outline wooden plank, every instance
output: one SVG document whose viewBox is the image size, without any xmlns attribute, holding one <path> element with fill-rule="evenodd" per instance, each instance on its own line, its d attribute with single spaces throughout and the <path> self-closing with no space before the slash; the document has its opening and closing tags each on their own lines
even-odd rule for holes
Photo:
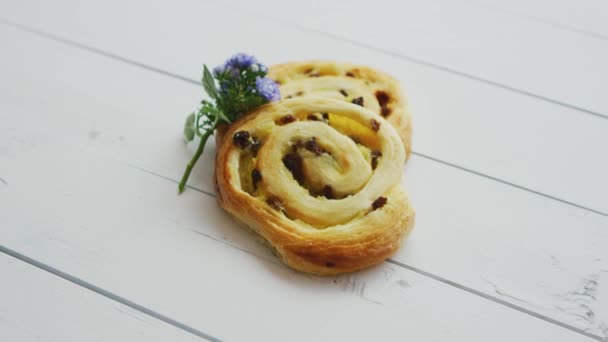
<svg viewBox="0 0 608 342">
<path fill-rule="evenodd" d="M 608 13 L 608 5 L 605 1 L 597 0 L 567 1 L 562 1 L 538 0 L 534 1 L 516 0 L 507 2 L 491 0 L 473 0 L 471 3 L 515 16 L 538 22 L 564 30 L 568 30 L 583 35 L 606 41 L 608 38 L 608 24 L 606 20 L 606 13 Z"/>
<path fill-rule="evenodd" d="M 405 56 L 471 76 L 500 84 L 599 114 L 608 118 L 608 101 L 602 93 L 608 73 L 605 62 L 608 58 L 608 45 L 598 39 L 484 7 L 462 1 L 436 0 L 432 1 L 418 0 L 395 1 L 383 0 L 365 4 L 356 4 L 320 1 L 291 4 L 277 0 L 267 0 L 254 3 L 241 0 L 235 0 L 230 3 L 236 8 L 246 8 L 252 12 L 279 19 L 286 23 L 293 23 L 309 28 L 337 35 L 369 46 Z"/>
<path fill-rule="evenodd" d="M 7 255 L 0 253 L 0 271 L 2 278 L 0 285 L 0 340 L 25 342 L 30 341 L 62 342 L 71 341 L 204 341 L 204 340 L 147 315 L 76 285 Z"/>
<path fill-rule="evenodd" d="M 400 79 L 408 91 L 414 116 L 414 151 L 436 158 L 554 197 L 607 214 L 608 210 L 608 192 L 596 189 L 608 187 L 608 180 L 605 176 L 608 156 L 603 150 L 608 144 L 608 120 L 588 115 L 441 71 L 414 64 L 341 41 L 300 31 L 198 0 L 185 0 L 181 6 L 162 2 L 106 2 L 81 6 L 67 2 L 50 5 L 44 3 L 33 5 L 35 12 L 22 1 L 2 9 L 15 20 L 142 63 L 194 80 L 199 79 L 202 60 L 214 65 L 238 49 L 255 52 L 264 60 L 271 63 L 297 59 L 324 57 L 370 64 L 388 70 Z M 285 49 L 265 38 L 278 34 L 298 43 Z M 222 27 L 222 39 L 205 39 L 209 27 Z M 248 34 L 244 35 L 238 25 L 224 25 L 224 17 L 230 17 L 247 27 Z M 135 25 L 130 14 L 138 11 L 142 14 Z M 215 14 L 201 21 L 199 17 L 208 11 Z M 108 17 L 112 17 L 112 25 L 108 25 Z M 157 25 L 162 21 L 168 25 Z"/>
<path fill-rule="evenodd" d="M 0 205 L 8 210 L 2 218 L 2 243 L 24 254 L 48 263 L 78 277 L 222 339 L 231 340 L 260 339 L 274 341 L 309 341 L 320 336 L 327 340 L 438 340 L 500 341 L 549 339 L 553 341 L 582 341 L 591 340 L 584 336 L 391 264 L 385 264 L 364 272 L 335 278 L 319 278 L 296 273 L 280 265 L 261 244 L 257 243 L 218 208 L 213 198 L 191 190 L 180 197 L 175 196 L 175 184 L 118 163 L 109 156 L 66 143 L 47 141 L 41 145 L 33 146 L 8 160 L 0 156 L 8 183 L 0 197 Z M 237 236 L 238 240 L 223 238 L 229 235 Z M 38 165 L 45 165 L 43 174 Z M 4 227 L 19 227 L 7 231 Z"/>
<path fill-rule="evenodd" d="M 390 292 L 401 286 L 397 278 L 384 279 L 382 274 L 400 272 L 402 277 L 419 279 L 426 286 L 443 289 L 441 295 L 431 291 L 425 296 L 435 307 L 454 304 L 452 296 L 483 299 L 460 291 L 461 287 L 532 312 L 600 337 L 606 314 L 606 300 L 596 295 L 576 297 L 588 284 L 605 276 L 608 220 L 601 216 L 416 157 L 409 164 L 405 182 L 419 213 L 417 226 L 407 245 L 394 260 L 434 273 L 434 280 L 388 264 L 363 273 L 332 279 L 310 278 L 273 266 L 276 261 L 267 250 L 218 210 L 212 197 L 192 190 L 178 198 L 173 180 L 178 179 L 191 153 L 184 148 L 179 133 L 182 123 L 180 114 L 200 97 L 200 88 L 182 81 L 15 30 L 1 31 L 7 64 L 0 65 L 0 116 L 5 124 L 1 127 L 0 164 L 5 185 L 0 189 L 0 207 L 8 208 L 0 227 L 21 227 L 1 233 L 2 243 L 144 303 L 156 303 L 163 311 L 181 312 L 180 318 L 196 326 L 203 321 L 199 312 L 187 305 L 204 288 L 243 292 L 242 284 L 255 284 L 265 301 L 295 284 L 307 284 L 310 279 L 320 283 L 321 294 L 331 296 L 354 282 L 376 288 L 365 297 L 402 311 L 400 299 Z M 211 144 L 192 177 L 192 183 L 204 191 L 210 191 L 214 148 Z M 142 283 L 161 284 L 166 291 L 176 284 L 188 284 L 188 298 L 163 297 L 153 289 L 140 295 Z M 211 333 L 226 337 L 225 312 L 210 323 Z M 222 304 L 213 290 L 197 303 Z M 314 300 L 297 288 L 293 300 Z M 458 290 L 441 282 L 436 278 L 445 278 L 458 284 Z M 582 321 L 580 315 L 590 309 L 593 317 Z M 245 312 L 240 323 L 252 318 L 253 312 Z M 269 310 L 282 310 L 279 303 L 271 303 Z M 247 302 L 247 297 L 234 297 L 234 303 Z M 269 272 L 284 280 L 268 279 Z M 324 307 L 337 315 L 338 307 Z M 215 276 L 213 283 L 196 288 Z M 180 300 L 179 308 L 169 304 Z"/>
</svg>

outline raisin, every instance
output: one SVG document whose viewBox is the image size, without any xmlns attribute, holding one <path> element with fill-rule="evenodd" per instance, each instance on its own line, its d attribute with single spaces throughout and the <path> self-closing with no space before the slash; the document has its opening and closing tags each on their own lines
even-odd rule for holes
<svg viewBox="0 0 608 342">
<path fill-rule="evenodd" d="M 323 188 L 322 192 L 323 196 L 327 198 L 328 199 L 332 199 L 334 198 L 333 189 L 330 185 L 325 185 Z"/>
<path fill-rule="evenodd" d="M 391 111 L 391 109 L 387 107 L 381 107 L 381 112 L 382 116 L 386 117 L 386 116 L 390 115 Z"/>
<path fill-rule="evenodd" d="M 375 92 L 375 95 L 381 108 L 381 112 L 382 116 L 387 116 L 391 113 L 391 109 L 387 107 L 388 102 L 390 101 L 390 96 L 385 92 L 380 90 Z"/>
<path fill-rule="evenodd" d="M 382 156 L 382 154 L 380 151 L 374 150 L 372 151 L 371 152 L 371 165 L 373 170 L 375 170 L 377 166 L 378 158 Z"/>
<path fill-rule="evenodd" d="M 372 204 L 372 209 L 375 210 L 380 208 L 384 206 L 387 202 L 387 199 L 388 198 L 380 196 L 382 197 L 378 197 Z"/>
<path fill-rule="evenodd" d="M 349 96 L 348 95 L 348 94 L 344 89 L 340 89 L 339 92 L 345 97 Z"/>
<path fill-rule="evenodd" d="M 346 73 L 346 76 L 351 77 L 355 77 L 355 75 L 351 72 L 350 71 Z"/>
<path fill-rule="evenodd" d="M 371 119 L 371 128 L 375 131 L 377 132 L 378 131 L 380 127 L 380 123 L 377 121 L 373 119 Z"/>
<path fill-rule="evenodd" d="M 385 107 L 388 102 L 389 102 L 390 98 L 388 94 L 385 92 L 380 90 L 375 92 L 375 95 L 377 99 L 379 104 L 381 107 Z"/>
<path fill-rule="evenodd" d="M 313 121 L 319 121 L 319 119 L 316 115 L 312 114 L 309 114 L 307 117 L 308 120 Z"/>
<path fill-rule="evenodd" d="M 249 132 L 245 131 L 239 131 L 234 134 L 233 139 L 233 143 L 237 146 L 243 148 L 243 149 L 249 146 L 249 140 L 250 136 Z"/>
<path fill-rule="evenodd" d="M 304 175 L 301 156 L 296 152 L 292 152 L 285 155 L 282 159 L 284 165 L 292 174 L 295 180 L 302 184 L 304 179 Z"/>
<path fill-rule="evenodd" d="M 255 189 L 257 189 L 257 183 L 261 181 L 262 180 L 262 176 L 259 170 L 258 169 L 254 169 L 252 172 L 251 177 L 252 175 L 252 180 L 254 188 Z"/>
<path fill-rule="evenodd" d="M 317 145 L 316 140 L 314 137 L 311 140 L 307 141 L 304 145 L 305 149 L 313 153 L 318 156 L 319 155 L 321 155 L 324 151 L 321 147 Z"/>
<path fill-rule="evenodd" d="M 360 106 L 364 106 L 364 101 L 363 97 L 359 97 L 355 98 L 351 101 L 352 103 Z"/>
<path fill-rule="evenodd" d="M 279 123 L 280 125 L 284 125 L 295 121 L 297 120 L 297 118 L 291 115 L 288 115 L 284 116 L 279 119 Z"/>
<path fill-rule="evenodd" d="M 254 156 L 257 156 L 257 154 L 262 144 L 262 142 L 257 138 L 252 136 L 250 148 Z"/>
</svg>

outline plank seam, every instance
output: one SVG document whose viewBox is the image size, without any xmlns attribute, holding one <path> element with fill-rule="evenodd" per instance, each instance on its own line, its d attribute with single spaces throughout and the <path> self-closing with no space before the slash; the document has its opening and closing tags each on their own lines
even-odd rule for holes
<svg viewBox="0 0 608 342">
<path fill-rule="evenodd" d="M 387 262 L 406 269 L 426 277 L 477 296 L 517 311 L 546 322 L 599 341 L 606 341 L 603 337 L 588 332 L 582 329 L 578 328 L 541 314 L 501 299 L 480 291 L 460 284 L 450 280 L 395 260 L 388 258 Z"/>
<path fill-rule="evenodd" d="M 211 341 L 219 341 L 219 339 L 181 323 L 145 307 L 86 282 L 0 245 L 0 252 L 16 258 L 73 283 L 86 288 L 103 296 L 126 305 L 176 327 Z M 543 315 L 492 296 L 441 277 L 416 268 L 392 259 L 387 259 L 388 262 L 424 276 L 478 296 L 485 299 L 529 315 L 547 322 L 600 341 L 605 341 L 602 337 L 587 332 L 583 330 Z M 186 82 L 201 86 L 198 81 L 129 59 L 92 47 L 34 29 L 0 18 L 3 23 L 43 37 L 132 65 Z M 417 156 L 507 185 L 569 205 L 601 215 L 608 216 L 606 213 L 571 202 L 512 183 L 423 154 L 413 151 Z M 178 181 L 162 175 L 133 165 L 128 165 L 134 168 L 177 184 Z M 188 188 L 215 198 L 214 194 L 187 184 Z M 505 89 L 522 92 L 522 94 L 530 95 L 523 91 L 505 86 Z M 360 44 L 337 36 L 335 38 L 355 44 Z M 603 118 L 608 118 L 602 114 L 590 112 L 589 114 L 593 114 Z M 391 54 L 391 52 L 379 50 L 375 48 L 361 45 L 385 53 Z M 485 80 L 491 84 L 501 85 L 492 81 Z M 555 104 L 569 106 L 560 102 L 554 102 Z M 571 107 L 572 109 L 586 111 L 577 107 Z M 312 31 L 316 33 L 325 34 L 321 31 Z"/>
<path fill-rule="evenodd" d="M 551 27 L 577 34 L 587 37 L 602 40 L 608 40 L 608 36 L 594 31 L 580 28 L 581 27 L 560 23 L 555 21 L 544 19 L 538 16 L 525 13 L 515 10 L 505 9 L 473 0 L 470 4 L 479 8 L 493 11 L 493 12 L 514 17 L 538 24 L 542 24 Z"/>
<path fill-rule="evenodd" d="M 523 313 L 549 323 L 594 339 L 598 341 L 606 341 L 602 336 L 589 333 L 584 330 L 567 324 L 557 320 L 509 302 L 450 280 L 390 258 L 385 262 L 401 267 L 428 278 L 445 284 L 457 289 L 464 291 L 495 303 Z M 251 252 L 229 244 L 197 231 L 194 231 L 200 234 L 228 246 L 257 257 L 266 262 L 273 262 Z M 128 165 L 138 170 L 171 182 L 179 185 L 179 181 L 133 165 L 129 164 Z M 188 188 L 204 194 L 211 197 L 216 198 L 216 195 L 193 186 L 187 185 Z"/>
<path fill-rule="evenodd" d="M 200 86 L 202 85 L 199 81 L 189 78 L 152 66 L 142 63 L 102 50 L 35 29 L 1 18 L 0 22 L 24 31 L 30 33 L 73 47 L 96 54 L 128 64 L 166 76 Z M 507 185 L 553 200 L 591 212 L 603 216 L 608 217 L 608 213 L 572 202 L 535 190 L 470 169 L 418 152 L 412 150 L 412 153 L 428 160 L 448 166 Z M 205 191 L 200 189 L 193 189 L 201 192 Z M 164 176 L 157 174 L 157 176 L 164 177 Z"/>
<path fill-rule="evenodd" d="M 361 47 L 409 62 L 462 77 L 471 80 L 490 85 L 495 87 L 559 106 L 567 108 L 603 119 L 608 119 L 608 114 L 602 113 L 557 100 L 552 98 L 517 88 L 472 74 L 442 65 L 426 61 L 421 59 L 406 55 L 358 41 L 329 32 L 323 31 L 286 21 L 276 17 L 232 6 L 227 5 L 221 2 L 209 0 L 202 0 L 212 2 L 218 6 L 241 12 L 250 15 L 254 14 L 259 17 L 262 17 L 280 24 L 305 32 L 312 33 Z"/>
<path fill-rule="evenodd" d="M 515 188 L 549 199 L 571 206 L 591 212 L 600 215 L 608 217 L 608 213 L 604 212 L 569 201 L 529 188 L 504 180 L 492 176 L 443 160 L 419 152 L 413 151 L 411 153 L 422 158 L 432 161 L 469 173 Z"/>
<path fill-rule="evenodd" d="M 222 341 L 211 335 L 168 317 L 157 312 L 111 292 L 55 268 L 1 245 L 0 246 L 0 252 L 14 258 L 24 262 L 78 286 L 82 287 L 97 294 L 141 312 L 174 327 L 206 340 L 214 342 Z"/>
</svg>

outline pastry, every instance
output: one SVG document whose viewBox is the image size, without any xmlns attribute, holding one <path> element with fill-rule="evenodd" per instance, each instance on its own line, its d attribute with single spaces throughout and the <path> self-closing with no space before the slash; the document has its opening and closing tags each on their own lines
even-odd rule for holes
<svg viewBox="0 0 608 342">
<path fill-rule="evenodd" d="M 217 132 L 216 187 L 220 206 L 262 236 L 285 264 L 299 271 L 323 275 L 330 275 L 359 270 L 383 261 L 396 251 L 413 226 L 415 216 L 401 184 L 402 169 L 406 156 L 400 129 L 409 127 L 408 117 L 400 99 L 391 89 L 396 86 L 391 81 L 390 86 L 382 89 L 391 93 L 390 108 L 395 116 L 400 115 L 406 125 L 394 127 L 378 114 L 375 107 L 362 106 L 327 96 L 310 95 L 269 103 L 258 108 Z M 362 90 L 366 79 L 362 75 L 370 75 L 370 80 L 381 76 L 367 69 L 355 68 L 360 79 L 354 83 L 342 82 L 339 77 L 320 77 L 319 82 L 324 79 L 367 99 L 370 93 Z M 272 75 L 282 81 L 282 87 L 288 87 L 290 79 L 297 78 L 288 65 L 273 68 Z M 324 74 L 327 70 L 345 72 L 352 69 L 343 65 L 315 64 L 314 72 Z M 303 87 L 309 83 L 293 84 Z"/>
<path fill-rule="evenodd" d="M 305 61 L 274 65 L 269 68 L 268 76 L 280 84 L 280 92 L 284 98 L 304 96 L 311 94 L 343 100 L 364 106 L 385 119 L 393 125 L 402 139 L 408 157 L 411 151 L 411 119 L 407 108 L 407 104 L 399 83 L 389 75 L 364 66 L 326 61 Z"/>
</svg>

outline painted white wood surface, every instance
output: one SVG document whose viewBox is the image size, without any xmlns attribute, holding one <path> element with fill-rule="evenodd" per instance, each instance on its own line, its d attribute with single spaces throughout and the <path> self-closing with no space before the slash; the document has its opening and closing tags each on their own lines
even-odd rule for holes
<svg viewBox="0 0 608 342">
<path fill-rule="evenodd" d="M 608 5 L 605 1 L 599 0 L 560 1 L 542 0 L 529 1 L 523 0 L 502 1 L 496 0 L 471 0 L 472 3 L 509 14 L 517 16 L 565 30 L 569 30 L 574 32 L 601 40 L 608 40 L 608 21 L 606 21 L 606 13 L 608 13 Z"/>
<path fill-rule="evenodd" d="M 96 341 L 203 341 L 199 338 L 158 320 L 71 283 L 21 261 L 0 253 L 0 272 L 2 276 L 0 284 L 0 341 L 28 342 L 33 341 L 55 341 L 59 342 Z"/>
<path fill-rule="evenodd" d="M 2 208 L 10 208 L 5 217 L 6 227 L 18 225 L 26 228 L 3 230 L 3 244 L 139 302 L 149 303 L 156 309 L 220 337 L 244 337 L 246 333 L 261 334 L 268 325 L 228 333 L 227 318 L 232 317 L 235 303 L 249 303 L 249 284 L 255 284 L 268 315 L 278 315 L 285 303 L 273 303 L 272 298 L 285 289 L 284 278 L 288 278 L 293 296 L 301 295 L 315 282 L 315 290 L 294 301 L 315 303 L 334 295 L 361 301 L 362 308 L 379 302 L 402 315 L 456 309 L 452 296 L 467 298 L 465 313 L 454 314 L 467 321 L 484 306 L 485 326 L 507 325 L 505 339 L 534 337 L 527 329 L 540 329 L 539 336 L 572 337 L 568 331 L 436 281 L 388 264 L 364 273 L 332 279 L 311 278 L 274 266 L 275 258 L 217 209 L 213 198 L 193 191 L 176 198 L 174 184 L 144 170 L 177 180 L 189 156 L 180 139 L 181 117 L 200 96 L 200 87 L 11 28 L 2 29 L 2 43 L 7 49 L 1 70 L 0 113 L 3 117 L 2 176 L 7 183 L 2 190 Z M 411 240 L 395 259 L 599 336 L 603 333 L 606 304 L 598 287 L 593 295 L 579 295 L 592 282 L 601 282 L 605 265 L 606 221 L 604 217 L 414 156 L 409 166 L 406 182 L 420 216 Z M 393 326 L 387 336 L 463 337 L 488 338 L 491 331 L 464 324 L 455 332 L 402 331 Z M 196 187 L 211 191 L 212 146 L 192 178 Z M 513 329 L 513 318 L 503 318 L 502 314 L 519 317 L 543 328 Z M 322 304 L 327 314 L 345 315 L 340 301 Z M 347 316 L 328 332 L 328 336 L 343 337 Z M 234 319 L 242 325 L 256 317 L 249 310 Z M 421 283 L 415 292 L 401 290 L 412 278 Z M 352 336 L 372 338 L 372 328 Z M 219 315 L 216 311 L 221 299 L 229 302 Z M 413 317 L 410 324 L 428 328 Z M 162 284 L 160 289 L 146 288 L 147 284 Z M 578 225 L 579 234 L 572 235 L 571 226 Z M 374 315 L 388 315 L 384 310 L 374 311 Z M 240 249 L 266 260 L 261 262 Z M 226 285 L 225 296 L 216 295 Z M 268 276 L 278 272 L 280 280 Z M 564 240 L 572 246 L 564 250 Z M 191 292 L 181 290 L 186 283 Z"/>
<path fill-rule="evenodd" d="M 400 54 L 461 72 L 608 116 L 608 102 L 603 91 L 608 73 L 604 63 L 608 58 L 608 45 L 594 38 L 508 14 L 462 0 L 458 1 L 442 0 L 379 0 L 370 4 L 356 3 L 347 0 L 331 1 L 316 0 L 294 3 L 277 0 L 250 1 L 236 0 L 230 2 L 237 8 L 248 7 L 255 12 L 310 28 L 333 34 L 363 43 L 369 46 Z M 577 1 L 568 1 L 574 5 Z"/>
<path fill-rule="evenodd" d="M 350 276 L 334 278 L 317 278 L 295 273 L 281 266 L 259 246 L 250 241 L 221 210 L 199 210 L 214 207 L 215 200 L 192 190 L 179 198 L 175 198 L 175 184 L 118 163 L 111 157 L 84 148 L 72 149 L 68 143 L 61 147 L 62 154 L 55 155 L 57 144 L 32 147 L 16 161 L 22 171 L 8 172 L 11 207 L 7 217 L 9 223 L 17 222 L 27 228 L 27 236 L 12 232 L 5 233 L 4 243 L 17 247 L 24 254 L 51 261 L 53 265 L 137 302 L 143 302 L 154 309 L 215 336 L 228 340 L 310 340 L 320 335 L 326 340 L 399 340 L 417 338 L 433 341 L 456 339 L 479 341 L 492 340 L 507 341 L 527 339 L 568 341 L 589 339 L 569 331 L 389 264 Z M 54 178 L 40 177 L 34 166 L 39 163 L 46 165 L 45 171 Z M 223 241 L 221 234 L 236 234 L 242 241 Z M 257 258 L 241 249 L 248 245 L 261 257 Z M 34 186 L 38 190 L 35 199 L 28 196 Z M 29 209 L 41 214 L 35 217 L 27 214 Z M 47 206 L 53 200 L 57 205 Z"/>
<path fill-rule="evenodd" d="M 604 234 L 607 223 L 604 218 L 497 184 L 413 157 L 406 179 L 419 213 L 416 233 L 412 239 L 421 242 L 400 252 L 395 258 L 433 273 L 575 326 L 599 334 L 604 333 L 606 302 L 602 297 L 572 304 L 572 293 L 601 276 L 606 268 L 606 238 Z M 452 87 L 429 97 L 427 111 L 416 111 L 416 144 L 432 145 L 424 137 L 434 136 L 448 152 L 441 155 L 465 159 L 460 153 L 468 153 L 485 166 L 496 163 L 491 158 L 505 158 L 511 150 L 511 158 L 495 165 L 514 173 L 509 167 L 517 167 L 524 177 L 533 174 L 537 180 L 553 179 L 555 187 L 588 188 L 592 196 L 605 196 L 606 192 L 597 190 L 606 187 L 606 155 L 602 150 L 606 136 L 602 120 L 567 111 L 559 118 L 570 117 L 571 121 L 558 120 L 551 125 L 556 132 L 539 137 L 556 112 L 554 106 L 491 88 L 475 102 L 464 95 L 469 92 L 480 92 L 484 89 L 463 79 L 454 79 Z M 197 32 L 203 32 L 202 27 L 218 23 L 208 21 L 197 30 L 179 25 L 174 39 L 162 39 L 163 45 L 158 45 L 156 37 L 169 34 L 170 27 L 157 28 L 155 24 L 162 15 L 183 19 L 188 26 L 194 22 L 183 9 L 176 14 L 174 7 L 159 5 L 146 15 L 150 23 L 133 26 L 129 18 L 113 15 L 113 29 L 106 30 L 102 18 L 114 11 L 111 6 L 80 12 L 72 17 L 72 28 L 79 27 L 79 41 L 93 40 L 96 46 L 112 46 L 111 51 L 127 51 L 140 60 L 159 62 L 155 66 L 173 71 L 164 58 L 185 59 L 175 70 L 200 67 L 200 61 L 191 57 L 207 54 L 215 56 L 223 43 L 210 43 L 213 49 L 202 51 L 207 45 L 191 46 Z M 181 164 L 161 165 L 161 157 L 156 156 L 141 166 L 177 180 L 181 172 Z M 436 72 L 437 77 L 423 72 L 414 84 L 426 83 L 431 91 L 448 81 L 443 73 Z M 192 182 L 201 189 L 211 191 L 210 168 L 196 170 L 201 176 Z M 293 31 L 288 33 L 307 48 L 324 41 L 320 38 Z M 249 36 L 243 38 L 238 28 L 232 31 L 227 27 L 227 40 L 239 46 L 251 44 Z M 276 26 L 249 27 L 252 36 L 264 36 L 277 30 Z M 499 137 L 481 145 L 476 138 L 463 144 L 463 139 L 480 132 L 483 137 Z M 494 111 L 498 102 L 513 106 L 496 118 Z M 392 65 L 391 69 L 400 70 L 401 64 L 389 59 L 378 60 L 378 65 Z M 468 107 L 483 103 L 477 116 L 467 117 Z M 576 125 L 574 132 L 585 132 L 584 138 L 565 139 Z M 440 107 L 429 99 L 440 98 L 439 105 L 454 97 L 460 100 Z M 492 151 L 494 141 L 500 141 L 504 147 L 498 154 Z M 412 101 L 425 97 L 425 92 L 413 90 Z M 448 129 L 461 122 L 460 117 L 468 118 L 467 123 L 456 130 Z M 505 124 L 493 126 L 501 117 L 514 128 L 505 129 Z M 203 12 L 196 7 L 197 2 L 188 7 L 195 16 Z M 539 108 L 533 114 L 516 111 L 520 108 Z M 167 112 L 185 103 L 196 102 L 197 95 L 191 100 L 174 104 Z M 450 89 L 462 89 L 462 93 L 451 98 Z M 325 40 L 324 51 L 329 51 L 334 41 Z M 211 166 L 213 153 L 207 153 L 204 161 Z M 446 113 L 440 118 L 419 122 L 439 113 Z M 579 146 L 588 136 L 596 137 L 590 143 Z M 486 121 L 479 121 L 479 116 L 490 112 Z M 563 171 L 569 168 L 574 175 L 567 177 Z M 311 53 L 294 49 L 294 55 Z M 355 53 L 350 50 L 340 47 L 341 53 Z M 520 139 L 512 140 L 515 128 Z M 175 123 L 171 116 L 164 125 Z M 573 235 L 571 227 L 577 227 L 578 234 Z M 214 13 L 223 13 L 220 8 L 214 8 Z M 567 148 L 572 148 L 570 153 L 560 153 Z M 518 120 L 513 120 L 510 115 L 519 115 Z M 568 155 L 569 161 L 564 163 L 564 154 Z M 57 23 L 53 27 L 68 28 Z M 492 95 L 491 101 L 481 102 Z M 534 121 L 538 114 L 543 120 Z M 426 181 L 416 178 L 419 173 Z M 182 54 L 187 49 L 193 54 Z M 563 248 L 566 240 L 570 247 Z M 170 146 L 172 153 L 178 148 Z M 474 132 L 469 127 L 478 127 Z"/>
<path fill-rule="evenodd" d="M 274 258 L 218 211 L 212 199 L 195 193 L 175 198 L 173 184 L 139 172 L 133 166 L 176 179 L 189 156 L 178 140 L 183 116 L 200 97 L 200 88 L 9 29 L 3 28 L 4 59 L 0 100 L 3 127 L 0 165 L 6 185 L 0 184 L 0 201 L 11 212 L 2 219 L 27 228 L 2 232 L 2 243 L 150 304 L 165 313 L 179 312 L 179 317 L 224 337 L 245 338 L 247 333 L 262 334 L 270 324 L 252 328 L 246 324 L 260 315 L 240 311 L 236 321 L 246 329 L 237 333 L 226 324 L 237 303 L 260 303 L 276 317 L 284 317 L 273 310 L 291 308 L 284 303 L 267 303 L 283 290 L 295 297 L 314 286 L 314 290 L 295 301 L 311 305 L 335 295 L 339 300 L 321 305 L 322 319 L 379 302 L 388 307 L 357 317 L 359 323 L 376 311 L 381 318 L 396 312 L 401 319 L 391 329 L 382 337 L 418 336 L 430 339 L 467 338 L 476 340 L 497 339 L 489 334 L 498 326 L 499 339 L 573 339 L 569 332 L 480 298 L 391 265 L 337 280 L 309 278 L 240 254 L 211 241 L 201 243 L 202 236 L 192 234 L 192 229 L 273 262 Z M 426 160 L 415 157 L 409 165 L 406 182 L 419 213 L 418 225 L 409 244 L 395 259 L 601 336 L 605 333 L 606 299 L 602 296 L 606 268 L 606 221 L 603 217 Z M 155 31 L 151 24 L 138 26 L 134 33 L 116 14 L 112 26 L 105 31 L 122 49 L 110 51 L 125 56 L 138 49 L 148 52 L 139 60 L 159 58 L 155 66 L 169 70 L 193 69 L 182 75 L 196 77 L 202 56 L 207 54 L 217 61 L 234 50 L 231 46 L 210 51 L 202 44 L 190 55 L 161 45 L 152 46 L 154 34 L 160 32 L 177 37 L 168 27 Z M 201 189 L 211 190 L 209 176 L 212 169 L 210 149 L 192 182 Z M 335 322 L 327 336 L 373 338 L 371 329 L 350 336 L 339 329 L 348 323 L 344 317 Z M 103 48 L 103 26 L 90 26 L 73 32 L 91 34 L 95 41 L 81 40 Z M 234 297 L 231 292 L 244 289 L 243 283 L 264 287 L 254 291 L 261 296 L 252 302 L 246 291 Z M 427 332 L 436 328 L 431 322 L 459 316 L 441 332 Z M 208 276 L 225 277 L 222 266 L 246 272 L 204 283 Z M 187 274 L 190 268 L 227 257 L 224 265 L 203 265 L 198 274 Z M 228 306 L 218 317 L 211 317 L 218 303 L 230 295 Z M 190 36 L 171 39 L 185 49 L 191 46 L 192 33 L 182 32 Z M 476 331 L 469 321 L 478 318 L 474 311 L 484 317 L 479 323 L 493 328 Z M 276 269 L 280 279 L 289 278 L 287 288 L 264 273 Z M 293 31 L 288 33 L 311 43 L 324 39 Z M 176 285 L 193 281 L 176 301 Z M 196 208 L 214 208 L 208 223 Z M 466 312 L 441 310 L 453 305 L 466 305 Z M 228 35 L 241 46 L 254 43 L 238 40 L 236 29 Z M 268 338 L 282 338 L 292 323 Z M 180 62 L 178 66 L 160 63 L 171 56 Z M 156 8 L 157 12 L 170 16 L 172 6 Z M 161 287 L 138 292 L 148 281 Z M 604 132 L 591 125 L 582 127 L 582 132 Z M 393 60 L 385 59 L 387 67 L 404 68 Z M 401 295 L 406 282 L 416 291 Z M 430 124 L 416 136 L 435 132 Z M 216 289 L 214 293 L 200 296 L 199 289 Z M 251 32 L 266 33 L 277 29 L 270 24 L 264 30 Z M 283 51 L 285 57 L 298 55 L 299 51 Z M 297 317 L 314 312 L 310 305 Z M 134 41 L 133 33 L 141 45 L 127 49 Z M 590 157 L 578 165 L 594 165 Z M 62 22 L 72 23 L 69 11 Z M 242 282 L 227 287 L 222 281 Z M 241 269 L 253 264 L 256 272 Z M 134 245 L 137 236 L 147 240 Z M 348 304 L 353 298 L 365 304 Z M 35 165 L 44 165 L 44 176 Z M 41 214 L 32 218 L 32 207 Z M 94 17 L 78 19 L 95 23 Z M 533 106 L 538 102 L 532 100 L 523 107 Z M 272 46 L 264 47 L 272 57 Z M 411 320 L 404 329 L 402 319 Z M 463 89 L 462 80 L 453 81 Z M 192 250 L 174 251 L 187 246 Z M 167 281 L 166 274 L 177 276 Z M 187 301 L 193 297 L 198 306 Z"/>
<path fill-rule="evenodd" d="M 604 146 L 608 146 L 608 120 L 580 112 L 455 75 L 409 62 L 326 36 L 297 30 L 263 17 L 257 17 L 204 0 L 187 0 L 176 2 L 134 1 L 130 2 L 112 1 L 85 5 L 67 0 L 59 3 L 21 1 L 4 6 L 2 13 L 14 21 L 186 77 L 199 79 L 202 61 L 215 65 L 238 49 L 254 52 L 269 63 L 309 58 L 326 58 L 353 61 L 372 65 L 389 71 L 401 80 L 408 92 L 414 117 L 414 151 L 471 169 L 537 191 L 608 214 L 608 193 L 597 188 L 608 188 L 607 170 L 608 158 Z M 272 39 L 276 34 L 292 41 L 288 48 Z M 221 30 L 222 38 L 206 38 L 215 30 Z M 240 25 L 224 23 L 229 18 Z M 135 22 L 132 13 L 139 13 Z"/>
</svg>

